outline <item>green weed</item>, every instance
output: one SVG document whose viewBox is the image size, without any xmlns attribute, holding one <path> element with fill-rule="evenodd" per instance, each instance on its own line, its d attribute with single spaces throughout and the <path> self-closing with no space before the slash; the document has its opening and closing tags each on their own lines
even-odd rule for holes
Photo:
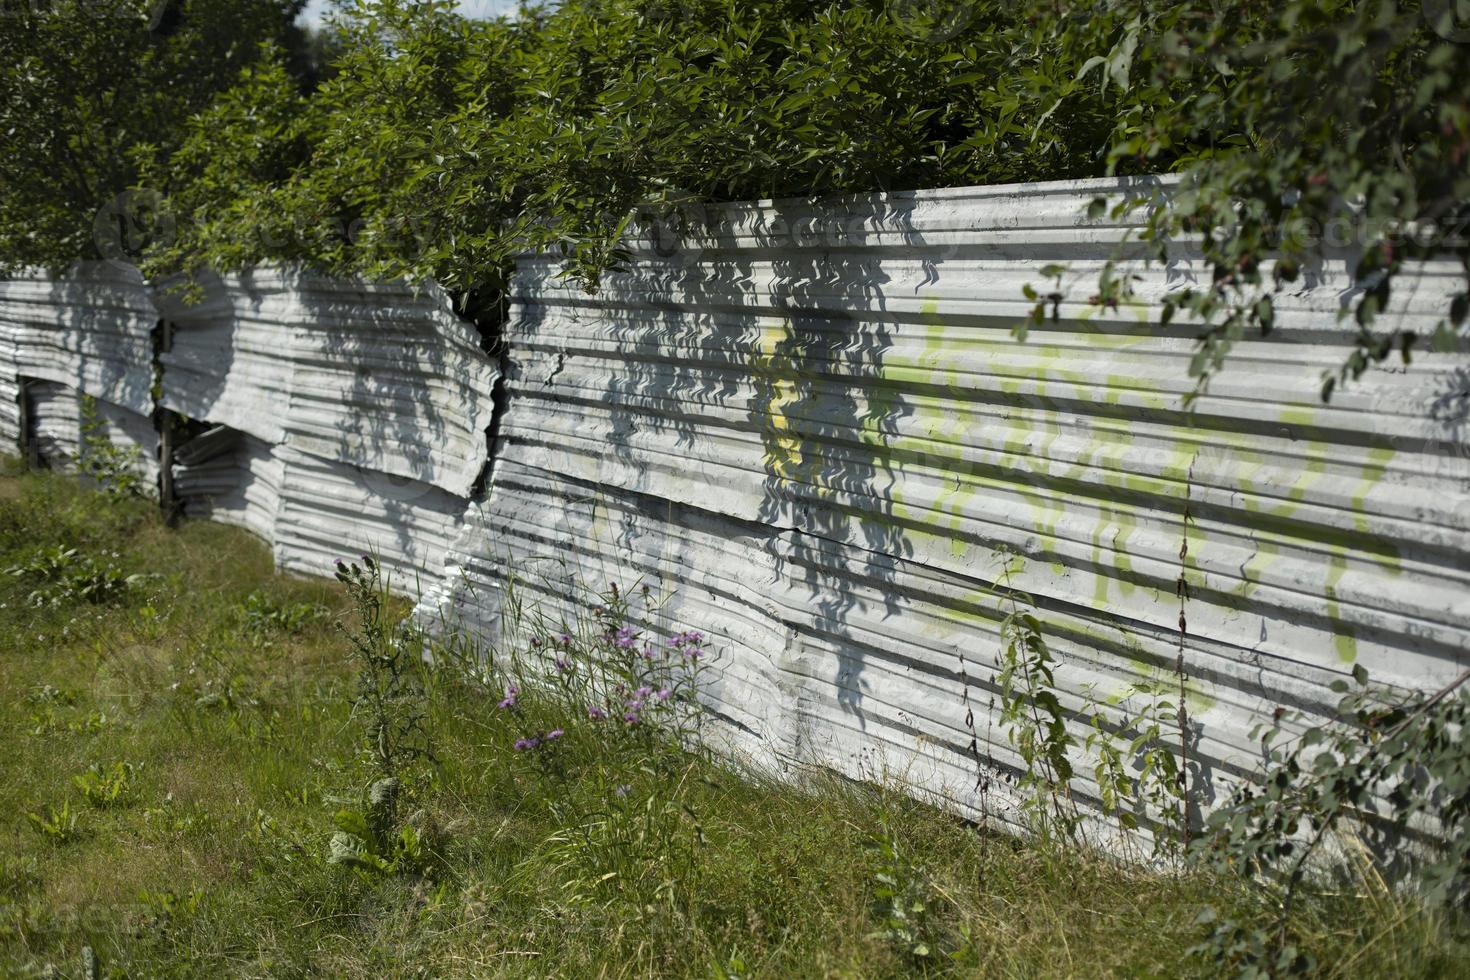
<svg viewBox="0 0 1470 980">
<path fill-rule="evenodd" d="M 118 762 L 109 767 L 94 765 L 84 772 L 72 777 L 72 782 L 87 803 L 95 808 L 102 809 L 119 805 L 128 793 L 131 780 L 139 768 L 129 763 Z"/>
<path fill-rule="evenodd" d="M 76 840 L 79 835 L 77 814 L 71 810 L 69 801 L 64 801 L 59 808 L 49 805 L 39 812 L 27 812 L 26 817 L 33 829 L 54 845 L 63 845 Z"/>
<path fill-rule="evenodd" d="M 65 604 L 84 602 L 96 605 L 116 600 L 145 578 L 141 575 L 127 575 L 107 561 L 81 554 L 76 548 L 49 547 L 40 549 L 5 570 L 6 574 L 33 586 L 25 600 L 31 606 L 59 606 Z M 110 557 L 118 557 L 115 551 Z"/>
</svg>

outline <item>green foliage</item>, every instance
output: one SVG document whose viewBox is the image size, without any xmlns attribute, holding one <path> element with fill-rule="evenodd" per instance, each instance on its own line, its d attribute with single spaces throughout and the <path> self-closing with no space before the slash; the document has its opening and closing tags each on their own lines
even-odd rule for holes
<svg viewBox="0 0 1470 980">
<path fill-rule="evenodd" d="M 101 209 L 98 240 L 160 274 L 278 260 L 335 272 L 434 279 L 476 303 L 499 291 L 509 257 L 522 249 L 553 249 L 589 289 L 641 238 L 679 249 L 702 239 L 708 201 L 1106 175 L 1180 174 L 1178 193 L 1140 196 L 1114 210 L 1145 209 L 1140 240 L 1146 255 L 1199 248 L 1208 272 L 1165 298 L 1165 316 L 1201 324 L 1197 395 L 1242 337 L 1275 327 L 1275 297 L 1332 253 L 1354 264 L 1363 288 L 1342 307 L 1356 330 L 1347 360 L 1324 377 L 1323 395 L 1398 350 L 1404 358 L 1421 339 L 1382 319 L 1400 275 L 1420 259 L 1445 255 L 1470 271 L 1470 58 L 1465 58 L 1462 5 L 1365 0 L 1188 3 L 959 0 L 951 2 L 780 0 L 569 0 L 510 20 L 468 21 L 446 0 L 355 0 L 312 38 L 289 26 L 295 0 L 191 0 L 170 6 L 172 30 L 149 30 L 143 0 L 107 0 L 22 14 L 0 44 L 0 128 L 29 150 L 0 162 L 0 266 L 57 265 L 96 252 L 92 216 Z M 1461 343 L 1470 303 L 1464 279 L 1447 300 L 1435 342 Z M 1131 299 L 1130 279 L 1109 265 L 1090 301 L 1108 309 Z M 1061 291 L 1028 289 L 1034 321 L 1057 310 Z"/>
<path fill-rule="evenodd" d="M 456 290 L 494 292 L 508 255 L 523 248 L 552 248 L 567 256 L 576 275 L 589 285 L 625 255 L 626 235 L 651 225 L 698 232 L 700 201 L 1034 178 L 1049 154 L 1059 172 L 1087 172 L 1087 161 L 1013 139 L 957 144 L 981 130 L 1002 134 L 1010 128 L 985 117 L 990 92 L 1004 70 L 1011 8 L 978 4 L 968 30 L 955 36 L 921 31 L 877 0 L 841 6 L 802 0 L 658 2 L 654 0 L 572 0 L 512 23 L 465 21 L 441 0 L 389 0 L 351 5 L 339 19 L 342 55 L 302 116 L 284 82 L 249 78 L 221 101 L 229 107 L 260 104 L 260 111 L 200 117 L 180 154 L 183 175 L 173 179 L 166 160 L 149 171 L 152 184 L 178 194 L 179 240 L 153 264 L 172 271 L 204 260 L 229 267 L 265 260 L 302 261 L 338 272 L 424 276 Z M 294 147 L 302 134 L 312 148 L 292 177 L 261 187 L 249 162 L 214 167 L 204 187 L 187 189 L 196 160 L 208 163 L 211 145 Z M 1054 121 L 1066 128 L 1074 123 L 1064 111 Z"/>
<path fill-rule="evenodd" d="M 119 497 L 143 496 L 146 486 L 143 473 L 143 457 L 138 447 L 133 445 L 119 446 L 110 439 L 108 423 L 98 414 L 96 398 L 83 394 L 80 399 L 80 450 L 77 462 L 79 471 L 91 480 L 105 493 Z"/>
<path fill-rule="evenodd" d="M 55 606 L 83 602 L 96 605 L 115 601 L 147 577 L 141 574 L 126 574 L 110 562 L 82 554 L 78 549 L 53 546 L 38 549 L 5 570 L 5 574 L 35 586 L 26 597 L 27 604 L 38 607 Z"/>
<path fill-rule="evenodd" d="M 270 243 L 288 244 L 294 237 L 279 226 L 278 190 L 308 158 L 311 131 L 320 118 L 313 102 L 303 95 L 285 65 L 283 52 L 271 42 L 262 42 L 256 56 L 225 81 L 231 83 L 212 102 L 180 124 L 175 146 L 143 145 L 134 152 L 139 185 L 167 202 L 167 217 L 147 252 L 146 270 L 164 276 L 193 269 L 190 249 L 207 253 L 215 266 L 228 271 L 246 263 Z"/>
<path fill-rule="evenodd" d="M 184 120 L 207 107 L 215 94 L 230 83 L 243 65 L 257 58 L 256 39 L 298 40 L 290 22 L 302 5 L 300 0 L 89 0 L 85 3 L 8 3 L 0 36 L 0 130 L 15 151 L 0 156 L 0 271 L 35 266 L 60 269 L 81 258 L 133 258 L 168 230 L 149 201 L 125 195 L 136 181 L 133 153 L 145 146 L 166 157 L 177 144 Z"/>
<path fill-rule="evenodd" d="M 69 801 L 63 801 L 61 807 L 49 806 L 39 812 L 27 811 L 26 816 L 31 827 L 53 845 L 63 845 L 76 840 L 80 834 L 78 826 L 78 814 L 71 810 Z"/>
<path fill-rule="evenodd" d="M 323 604 L 314 602 L 283 602 L 267 593 L 256 591 L 249 594 L 239 608 L 246 632 L 261 641 L 272 635 L 296 635 L 327 618 L 331 613 Z"/>
<path fill-rule="evenodd" d="M 1366 287 L 1344 310 L 1358 323 L 1353 352 L 1323 391 L 1420 339 L 1375 326 L 1398 277 L 1415 259 L 1442 254 L 1470 263 L 1463 227 L 1470 190 L 1470 63 L 1449 29 L 1450 5 L 1400 6 L 1386 0 L 1195 3 L 962 3 L 931 5 L 880 2 L 572 0 L 513 22 L 466 22 L 441 0 L 389 0 L 351 5 L 338 21 L 336 74 L 305 100 L 270 56 L 190 126 L 181 151 L 146 168 L 149 186 L 167 189 L 179 220 L 177 242 L 156 252 L 152 267 L 169 272 L 207 262 L 231 268 L 266 260 L 303 262 L 332 271 L 432 278 L 463 293 L 494 293 L 509 255 L 524 248 L 554 249 L 589 288 L 626 257 L 633 238 L 700 241 L 708 201 L 1124 174 L 1180 173 L 1180 192 L 1166 198 L 1145 194 L 1120 209 L 1143 208 L 1146 251 L 1197 242 L 1211 271 L 1165 299 L 1165 318 L 1188 317 L 1205 325 L 1194 369 L 1201 390 L 1246 331 L 1269 332 L 1275 322 L 1274 297 L 1329 252 L 1349 255 Z M 1463 331 L 1470 297 L 1462 286 L 1447 304 L 1437 340 L 1448 344 Z M 1090 302 L 1108 308 L 1130 299 L 1130 281 L 1109 266 Z M 1062 295 L 1029 290 L 1039 319 Z"/>
<path fill-rule="evenodd" d="M 204 898 L 204 890 L 196 889 L 183 893 L 171 888 L 156 890 L 145 890 L 139 893 L 139 900 L 147 912 L 148 924 L 156 931 L 167 932 L 196 915 Z"/>
<path fill-rule="evenodd" d="M 1146 819 L 1156 855 L 1175 854 L 1185 839 L 1187 820 L 1184 779 L 1175 750 L 1182 720 L 1176 703 L 1164 694 L 1156 683 L 1140 682 L 1134 685 L 1134 696 L 1143 703 L 1132 711 L 1126 702 L 1116 712 L 1106 712 L 1093 700 L 1090 706 L 1090 730 L 1083 741 L 1083 752 L 1091 758 L 1100 811 L 1117 820 L 1120 828 L 1126 832 L 1138 830 Z"/>
<path fill-rule="evenodd" d="M 95 734 L 106 728 L 109 723 L 109 718 L 105 713 L 95 710 L 68 720 L 61 719 L 53 706 L 47 705 L 39 712 L 31 714 L 29 718 L 29 733 L 35 737 L 42 737 L 60 732 L 67 732 L 73 734 Z"/>
<path fill-rule="evenodd" d="M 557 248 L 589 286 L 619 257 L 634 209 L 646 221 L 663 221 L 689 202 L 985 182 L 1035 174 L 1041 164 L 1030 146 L 994 143 L 966 151 L 961 143 L 997 122 L 983 106 L 1007 65 L 999 54 L 1016 13 L 1000 4 L 977 4 L 972 28 L 952 38 L 917 35 L 876 0 L 842 5 L 795 0 L 742 3 L 706 0 L 677 4 L 589 0 L 563 4 L 548 21 L 522 68 L 524 103 L 504 127 L 504 139 L 523 160 L 510 186 L 524 197 L 512 240 Z M 699 225 L 697 207 L 679 222 Z"/>
<path fill-rule="evenodd" d="M 1239 964 L 1243 975 L 1283 972 L 1289 963 L 1305 971 L 1312 965 L 1290 942 L 1291 915 L 1303 889 L 1344 876 L 1345 853 L 1363 852 L 1389 878 L 1411 877 L 1429 903 L 1463 907 L 1470 898 L 1470 764 L 1464 743 L 1470 696 L 1459 689 L 1470 673 L 1434 695 L 1407 695 L 1371 686 L 1366 670 L 1357 667 L 1351 684 L 1338 682 L 1342 697 L 1336 717 L 1321 724 L 1287 712 L 1258 730 L 1264 769 L 1236 786 L 1228 802 L 1208 816 L 1208 833 L 1192 842 L 1193 857 L 1226 872 L 1242 875 L 1259 887 L 1263 906 L 1275 913 L 1270 927 L 1253 927 L 1207 915 L 1212 937 L 1202 948 L 1221 961 Z M 1293 738 L 1286 734 L 1294 727 L 1301 733 Z"/>
<path fill-rule="evenodd" d="M 997 679 L 1001 694 L 1001 722 L 1026 767 L 1021 779 L 1023 802 L 1033 828 L 1044 835 L 1054 833 L 1069 837 L 1075 832 L 1076 812 L 1067 798 L 1073 769 L 1068 753 L 1076 743 L 1066 726 L 1066 718 L 1055 692 L 1054 661 L 1034 614 L 1014 610 L 1002 623 L 1002 648 Z"/>
<path fill-rule="evenodd" d="M 1190 948 L 1191 955 L 1202 958 L 1218 971 L 1233 974 L 1241 980 L 1268 980 L 1275 977 L 1312 975 L 1317 969 L 1316 959 L 1291 942 L 1276 942 L 1268 931 L 1248 919 L 1220 916 L 1213 907 L 1206 906 L 1197 917 L 1196 924 L 1205 930 L 1206 939 Z"/>
<path fill-rule="evenodd" d="M 75 706 L 77 699 L 77 695 L 75 691 L 58 688 L 50 684 L 44 684 L 27 693 L 25 699 L 26 703 L 40 705 L 54 705 Z"/>
<path fill-rule="evenodd" d="M 72 782 L 87 803 L 98 810 L 120 805 L 129 790 L 130 783 L 139 768 L 130 763 L 116 762 L 109 768 L 96 763 L 84 772 L 73 777 Z"/>
<path fill-rule="evenodd" d="M 1000 721 L 1024 768 L 1016 781 L 1023 821 L 1030 830 L 1045 840 L 1080 842 L 1085 816 L 1073 789 L 1079 775 L 1072 754 L 1080 749 L 1079 760 L 1090 760 L 1096 806 L 1103 815 L 1115 819 L 1127 840 L 1137 831 L 1146 830 L 1156 856 L 1175 856 L 1185 838 L 1187 816 L 1184 783 L 1175 751 L 1182 721 L 1176 704 L 1154 683 L 1140 679 L 1117 705 L 1103 705 L 1089 692 L 1079 715 L 1089 726 L 1081 741 L 1068 729 L 1069 714 L 1059 698 L 1058 664 L 1045 639 L 1043 623 L 1033 609 L 1030 597 L 1006 585 L 999 593 L 1008 612 L 1001 624 L 996 680 L 1000 697 Z M 1005 556 L 1002 577 L 1007 584 L 1019 558 Z"/>
<path fill-rule="evenodd" d="M 1317 719 L 1283 709 L 1253 734 L 1260 739 L 1262 768 L 1237 782 L 1228 800 L 1211 810 L 1203 834 L 1189 838 L 1186 787 L 1172 743 L 1183 723 L 1182 712 L 1154 683 L 1135 686 L 1148 703 L 1130 713 L 1126 701 L 1107 716 L 1090 698 L 1091 729 L 1081 747 L 1091 757 L 1099 807 L 1131 832 L 1147 818 L 1157 854 L 1182 856 L 1209 873 L 1244 878 L 1260 903 L 1251 913 L 1228 916 L 1207 905 L 1197 921 L 1207 932 L 1191 953 L 1247 978 L 1313 973 L 1317 960 L 1297 939 L 1302 891 L 1368 875 L 1378 882 L 1408 879 L 1427 903 L 1463 909 L 1470 898 L 1470 760 L 1462 741 L 1470 718 L 1470 695 L 1461 690 L 1470 670 L 1436 694 L 1408 694 L 1371 686 L 1366 669 L 1355 667 L 1352 681 L 1333 685 L 1343 695 L 1335 718 Z M 1072 796 L 1074 738 L 1066 730 L 1066 715 L 1057 696 L 1056 664 L 1026 595 L 1006 588 L 1000 594 L 1011 611 L 1002 624 L 998 675 L 1003 725 L 1025 768 L 1018 782 L 1023 816 L 1039 837 L 1075 839 L 1084 819 Z M 1008 583 L 1013 558 L 1002 573 Z"/>
<path fill-rule="evenodd" d="M 698 630 L 679 631 L 666 639 L 639 624 L 658 622 L 662 598 L 647 585 L 620 587 L 615 581 L 599 592 L 580 583 L 572 586 L 581 607 L 573 619 L 553 619 L 537 614 L 529 617 L 526 648 L 515 652 L 507 665 L 511 691 L 534 690 L 564 715 L 567 723 L 612 737 L 652 740 L 652 755 L 658 758 L 665 742 L 686 750 L 700 750 L 704 709 L 698 698 L 710 654 L 707 637 Z M 501 706 L 514 709 L 517 694 L 513 693 Z"/>
<path fill-rule="evenodd" d="M 427 700 L 423 677 L 426 638 L 405 619 L 394 614 L 391 588 L 378 560 L 365 554 L 358 563 L 336 562 L 336 579 L 345 586 L 355 614 L 355 622 L 338 624 L 348 642 L 350 659 L 357 675 L 350 713 L 360 723 L 359 752 L 375 772 L 365 810 L 342 808 L 334 817 L 337 829 L 330 841 L 327 863 L 368 875 L 416 874 L 425 870 L 428 848 L 418 828 L 398 818 L 406 784 L 399 778 L 417 761 L 432 760 Z"/>
<path fill-rule="evenodd" d="M 568 793 L 565 781 L 548 781 L 539 787 L 556 827 L 518 869 L 520 879 L 549 875 L 561 881 L 566 895 L 574 902 L 605 900 L 608 895 L 620 895 L 645 907 L 676 906 L 687 900 L 697 881 L 699 852 L 704 842 L 703 826 L 691 805 L 690 766 L 676 774 L 641 772 L 631 767 L 628 756 L 610 751 L 596 761 L 590 771 L 579 775 L 586 783 L 577 794 Z"/>
<path fill-rule="evenodd" d="M 153 250 L 146 267 L 162 274 L 192 269 L 201 262 L 232 270 L 265 260 L 300 262 L 334 273 L 437 278 L 453 289 L 498 281 L 499 227 L 513 203 L 496 194 L 494 168 L 512 156 L 508 145 L 485 157 L 474 148 L 514 101 L 515 86 L 510 74 L 523 27 L 468 20 L 452 13 L 452 2 L 349 3 L 324 33 L 335 56 L 330 75 L 308 100 L 293 83 L 278 53 L 267 50 L 208 111 L 191 120 L 175 156 L 155 155 L 145 167 L 144 183 L 164 190 L 180 230 L 167 247 Z M 486 241 L 498 244 L 495 257 L 485 253 Z"/>
<path fill-rule="evenodd" d="M 553 618 L 533 609 L 515 620 L 529 638 L 502 658 L 505 686 L 497 710 L 519 724 L 512 748 L 535 773 L 538 799 L 557 827 L 517 872 L 520 876 L 556 876 L 575 901 L 592 901 L 612 893 L 650 906 L 677 907 L 694 892 L 705 833 L 694 803 L 697 760 L 705 751 L 702 739 L 705 710 L 698 697 L 709 648 L 703 633 L 686 629 L 664 640 L 638 624 L 661 620 L 660 597 L 646 585 L 620 587 L 615 581 L 600 591 L 575 582 L 576 604 L 572 618 Z M 565 758 L 574 752 L 584 761 L 573 768 Z"/>
<path fill-rule="evenodd" d="M 1418 259 L 1447 255 L 1470 273 L 1470 245 L 1464 232 L 1470 213 L 1470 59 L 1465 56 L 1463 6 L 1359 0 L 1163 5 L 1138 0 L 1056 6 L 1031 21 L 1032 39 L 1056 61 L 1044 75 L 1009 76 L 1006 88 L 1033 111 L 1069 107 L 1104 125 L 1098 156 L 1110 173 L 1180 172 L 1179 194 L 1132 202 L 1147 212 L 1142 238 L 1161 260 L 1182 241 L 1197 242 L 1211 271 L 1206 278 L 1165 298 L 1165 319 L 1186 315 L 1206 325 L 1192 370 L 1202 391 L 1236 342 L 1250 331 L 1268 335 L 1275 323 L 1274 297 L 1332 252 L 1354 264 L 1364 288 L 1341 312 L 1355 321 L 1354 350 L 1340 369 L 1324 376 L 1324 399 L 1343 380 L 1423 340 L 1377 320 L 1390 301 L 1395 279 Z M 1436 338 L 1443 345 L 1463 335 L 1469 298 L 1463 281 L 1446 306 Z M 1128 284 L 1108 270 L 1091 302 L 1111 306 L 1128 295 Z"/>
<path fill-rule="evenodd" d="M 1000 724 L 1025 765 L 1018 782 L 1023 816 L 1030 828 L 1042 837 L 1074 838 L 1082 817 L 1071 798 L 1072 764 L 1069 753 L 1077 742 L 1067 728 L 1065 713 L 1056 693 L 1055 660 L 1043 636 L 1041 623 L 1029 609 L 1030 597 L 1006 587 L 1003 599 L 1009 610 L 1000 627 L 1001 643 L 996 681 L 1000 694 Z M 1004 579 L 1008 583 L 1014 559 L 1002 553 Z"/>
<path fill-rule="evenodd" d="M 425 843 L 417 828 L 408 823 L 400 824 L 397 815 L 401 785 L 397 778 L 387 777 L 376 781 L 371 787 L 366 812 L 353 809 L 341 809 L 334 815 L 334 822 L 338 829 L 330 841 L 328 863 L 347 867 L 370 876 L 381 875 L 412 874 L 425 869 L 428 855 Z"/>
<path fill-rule="evenodd" d="M 1258 733 L 1267 768 L 1261 779 L 1240 783 L 1227 806 L 1210 815 L 1210 834 L 1195 843 L 1201 855 L 1245 873 L 1295 885 L 1310 868 L 1330 833 L 1350 833 L 1366 842 L 1374 853 L 1409 862 L 1430 901 L 1463 905 L 1470 893 L 1470 765 L 1462 738 L 1470 712 L 1470 695 L 1449 689 L 1432 696 L 1398 693 L 1372 686 L 1362 667 L 1354 671 L 1355 688 L 1343 683 L 1337 718 L 1303 728 L 1297 738 L 1285 738 L 1285 726 L 1303 721 L 1286 715 Z"/>
<path fill-rule="evenodd" d="M 882 826 L 882 833 L 873 837 L 867 844 L 875 859 L 873 874 L 873 894 L 878 906 L 877 917 L 880 926 L 879 937 L 896 946 L 908 957 L 923 963 L 937 954 L 930 908 L 939 899 L 934 894 L 923 867 L 912 862 L 898 837 L 886 822 Z"/>
</svg>

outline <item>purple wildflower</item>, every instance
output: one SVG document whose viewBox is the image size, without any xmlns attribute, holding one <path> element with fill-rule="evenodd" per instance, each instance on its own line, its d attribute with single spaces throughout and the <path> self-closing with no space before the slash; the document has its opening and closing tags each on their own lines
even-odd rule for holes
<svg viewBox="0 0 1470 980">
<path fill-rule="evenodd" d="M 590 706 L 587 711 L 588 719 L 595 721 L 600 721 L 606 719 L 607 715 L 603 709 L 597 706 Z"/>
<path fill-rule="evenodd" d="M 571 671 L 571 663 L 565 659 L 560 657 L 555 659 L 555 666 L 558 671 L 563 672 Z"/>
<path fill-rule="evenodd" d="M 646 698 L 653 693 L 653 688 L 645 685 L 637 689 L 634 693 L 634 697 L 641 700 Z"/>
<path fill-rule="evenodd" d="M 665 688 L 656 692 L 656 698 L 660 701 L 667 701 L 672 695 L 672 689 Z"/>
<path fill-rule="evenodd" d="M 572 638 L 569 633 L 563 632 L 558 638 L 560 643 L 565 646 L 570 646 L 572 642 Z"/>
<path fill-rule="evenodd" d="M 614 641 L 615 645 L 622 649 L 628 649 L 634 646 L 635 632 L 630 626 L 624 626 L 619 628 L 615 636 Z"/>
<path fill-rule="evenodd" d="M 682 656 L 689 658 L 695 658 L 699 656 L 698 649 L 704 642 L 704 634 L 696 630 L 679 632 L 668 641 L 669 647 L 680 651 Z"/>
<path fill-rule="evenodd" d="M 624 721 L 631 725 L 635 725 L 639 723 L 640 717 L 635 709 L 625 713 L 623 716 Z"/>
<path fill-rule="evenodd" d="M 514 749 L 519 752 L 529 751 L 538 747 L 541 741 L 536 738 L 520 738 L 514 744 Z"/>
<path fill-rule="evenodd" d="M 513 684 L 507 686 L 504 698 L 499 702 L 498 707 L 501 709 L 512 709 L 517 706 L 517 702 L 519 690 L 517 686 Z"/>
<path fill-rule="evenodd" d="M 561 738 L 565 734 L 564 730 L 557 728 L 546 733 L 543 739 L 548 742 Z"/>
</svg>

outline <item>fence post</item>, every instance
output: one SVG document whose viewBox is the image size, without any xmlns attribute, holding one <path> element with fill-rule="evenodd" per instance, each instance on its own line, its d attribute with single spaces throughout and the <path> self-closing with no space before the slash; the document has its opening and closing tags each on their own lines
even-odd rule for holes
<svg viewBox="0 0 1470 980">
<path fill-rule="evenodd" d="M 176 417 L 174 412 L 160 405 L 157 409 L 158 417 L 157 422 L 160 439 L 159 444 L 159 496 L 161 512 L 166 525 L 172 527 L 177 524 L 180 513 L 172 472 L 177 435 Z M 158 355 L 171 351 L 173 335 L 173 323 L 166 317 L 160 320 L 159 328 Z M 161 402 L 163 377 L 161 361 L 158 361 L 158 397 Z"/>
<path fill-rule="evenodd" d="M 39 447 L 34 437 L 31 404 L 28 379 L 20 378 L 18 385 L 19 411 L 19 447 L 22 458 L 29 469 L 38 469 L 40 464 Z"/>
</svg>

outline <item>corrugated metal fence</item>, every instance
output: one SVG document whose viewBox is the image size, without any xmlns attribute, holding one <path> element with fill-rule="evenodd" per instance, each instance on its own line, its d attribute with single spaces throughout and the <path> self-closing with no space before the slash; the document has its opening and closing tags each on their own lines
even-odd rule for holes
<svg viewBox="0 0 1470 980">
<path fill-rule="evenodd" d="M 508 388 L 489 492 L 467 503 L 485 456 L 494 368 L 438 294 L 265 273 L 206 284 L 204 301 L 171 310 L 173 345 L 163 357 L 163 407 L 218 427 L 180 450 L 180 490 L 272 540 L 283 568 L 322 572 L 343 541 L 372 538 L 401 568 L 422 567 L 429 590 L 420 613 L 508 643 L 527 604 L 570 617 L 577 589 L 646 583 L 658 598 L 650 627 L 703 629 L 719 651 L 709 697 L 737 748 L 766 763 L 821 763 L 858 776 L 897 775 L 969 812 L 1009 813 L 1004 790 L 977 791 L 977 766 L 1004 775 L 1018 765 L 995 714 L 998 626 L 1016 602 L 1034 608 L 1056 655 L 1061 699 L 1079 725 L 1083 710 L 1120 711 L 1158 684 L 1187 691 L 1193 783 L 1207 797 L 1219 774 L 1251 764 L 1250 724 L 1284 705 L 1318 712 L 1336 699 L 1327 685 L 1362 663 L 1378 680 L 1431 689 L 1465 667 L 1470 638 L 1470 467 L 1466 431 L 1470 362 L 1462 350 L 1375 370 L 1323 405 L 1321 375 L 1343 363 L 1353 335 L 1336 313 L 1353 291 L 1344 255 L 1330 256 L 1281 302 L 1272 338 L 1245 338 L 1191 413 L 1183 409 L 1196 326 L 1158 323 L 1158 297 L 1203 272 L 1183 242 L 1165 267 L 1134 264 L 1136 300 L 1113 310 L 1085 302 L 1104 263 L 1119 256 L 1129 222 L 1084 218 L 1087 201 L 1139 189 L 1107 181 L 896 194 L 811 204 L 760 202 L 687 215 L 681 235 L 654 234 L 593 294 L 566 280 L 552 257 L 521 258 L 507 328 Z M 1399 292 L 1389 316 L 1429 333 L 1457 270 L 1430 264 Z M 1069 299 L 1022 344 L 1011 335 L 1046 264 L 1064 264 Z M 0 356 L 29 344 L 8 305 Z M 86 387 L 85 372 L 60 378 L 27 369 L 16 373 Z"/>
<path fill-rule="evenodd" d="M 305 574 L 330 574 L 333 560 L 374 550 L 406 589 L 438 586 L 444 555 L 490 453 L 487 439 L 496 371 L 473 328 L 454 315 L 447 297 L 438 288 L 336 281 L 273 269 L 225 279 L 209 276 L 146 287 L 134 271 L 101 264 L 79 267 L 55 282 L 39 277 L 0 283 L 0 334 L 17 351 L 1 373 L 14 391 L 24 386 L 29 443 L 41 461 L 63 467 L 87 458 L 89 439 L 81 432 L 83 410 L 95 411 L 94 432 L 135 451 L 145 475 L 156 476 L 160 431 L 178 421 L 172 476 L 184 513 L 246 526 L 272 544 L 279 568 Z M 19 410 L 9 440 L 19 436 Z"/>
<path fill-rule="evenodd" d="M 69 276 L 54 280 L 39 275 L 0 281 L 0 398 L 0 435 L 13 447 L 20 437 L 22 408 L 27 409 L 36 452 L 57 465 L 70 465 L 82 456 L 89 437 L 135 453 L 136 462 L 144 478 L 157 480 L 157 443 L 151 419 L 153 408 L 153 334 L 158 318 L 145 283 L 135 269 L 101 263 L 77 268 Z M 23 384 L 28 397 L 19 396 Z"/>
<path fill-rule="evenodd" d="M 1282 298 L 1272 339 L 1244 339 L 1191 415 L 1183 407 L 1197 326 L 1157 323 L 1158 296 L 1200 272 L 1182 244 L 1168 267 L 1135 268 L 1137 302 L 1111 311 L 1087 303 L 1103 264 L 1117 255 L 1130 225 L 1083 217 L 1091 196 L 1132 192 L 1119 181 L 895 194 L 823 205 L 765 203 L 712 210 L 681 240 L 651 241 L 594 295 L 565 280 L 551 257 L 520 261 L 508 334 L 510 395 L 493 487 L 450 559 L 475 587 L 454 612 L 493 634 L 508 620 L 496 592 L 517 575 L 517 599 L 557 604 L 572 575 L 601 584 L 637 576 L 669 592 L 668 618 L 713 633 L 724 656 L 712 696 L 750 751 L 765 759 L 816 761 L 858 776 L 899 772 L 967 809 L 1006 810 L 1005 799 L 980 799 L 969 741 L 978 736 L 983 766 L 1013 772 L 1018 758 L 996 723 L 994 669 L 1010 593 L 1024 592 L 1061 662 L 1055 677 L 1075 721 L 1089 701 L 1117 710 L 1151 685 L 1177 689 L 1181 663 L 1197 787 L 1253 758 L 1248 730 L 1280 704 L 1319 711 L 1337 699 L 1327 685 L 1362 663 L 1376 679 L 1416 687 L 1438 686 L 1465 666 L 1470 635 L 1470 470 L 1465 429 L 1467 358 L 1431 354 L 1372 372 L 1324 405 L 1320 383 L 1349 353 L 1352 327 L 1335 316 L 1350 288 L 1342 256 L 1311 271 L 1303 289 Z M 1021 288 L 1046 264 L 1064 263 L 1071 300 L 1020 344 L 1011 331 L 1030 309 Z M 1428 266 L 1389 312 L 1425 334 L 1439 316 L 1455 269 Z M 1179 579 L 1188 589 L 1181 649 Z"/>
</svg>

